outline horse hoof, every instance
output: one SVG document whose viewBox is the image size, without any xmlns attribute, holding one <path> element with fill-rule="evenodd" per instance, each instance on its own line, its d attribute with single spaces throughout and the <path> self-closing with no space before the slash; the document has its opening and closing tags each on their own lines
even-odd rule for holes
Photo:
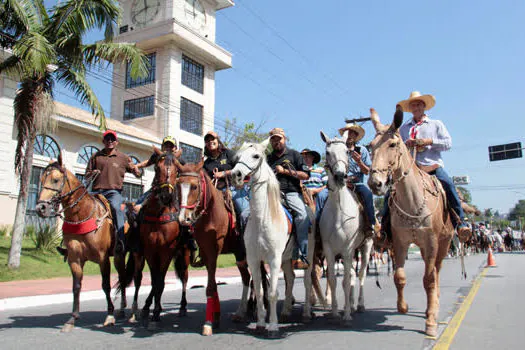
<svg viewBox="0 0 525 350">
<path fill-rule="evenodd" d="M 236 323 L 240 323 L 244 321 L 244 317 L 240 315 L 236 314 L 232 314 L 231 317 L 232 322 Z"/>
<path fill-rule="evenodd" d="M 265 334 L 266 328 L 265 326 L 261 326 L 257 325 L 255 329 L 255 333 L 261 335 Z"/>
<path fill-rule="evenodd" d="M 282 338 L 281 332 L 277 329 L 278 330 L 268 330 L 267 335 L 268 339 L 277 339 Z"/>
<path fill-rule="evenodd" d="M 303 315 L 302 317 L 302 321 L 304 324 L 308 324 L 312 322 L 313 317 L 313 313 L 309 314 L 311 315 Z"/>
<path fill-rule="evenodd" d="M 104 325 L 103 323 L 104 327 L 109 326 L 114 326 L 115 324 L 115 317 L 112 315 L 108 315 L 105 320 Z"/>
<path fill-rule="evenodd" d="M 397 308 L 399 313 L 404 314 L 406 314 L 408 311 L 408 305 L 406 303 L 402 303 L 401 305 L 399 302 Z"/>
<path fill-rule="evenodd" d="M 184 317 L 187 316 L 187 310 L 185 309 L 180 309 L 179 312 L 178 316 L 180 317 Z"/>
<path fill-rule="evenodd" d="M 124 319 L 126 316 L 125 310 L 124 309 L 120 309 L 117 313 L 116 315 L 116 319 Z"/>
<path fill-rule="evenodd" d="M 431 324 L 433 325 L 426 325 L 425 332 L 425 334 L 429 337 L 437 337 L 437 325 L 435 324 Z"/>
<path fill-rule="evenodd" d="M 352 319 L 346 319 L 348 320 L 343 320 L 342 323 L 343 327 L 345 327 L 350 328 L 352 325 Z"/>
<path fill-rule="evenodd" d="M 365 311 L 365 306 L 363 305 L 358 305 L 357 310 L 358 313 L 364 313 Z"/>
<path fill-rule="evenodd" d="M 128 320 L 128 323 L 134 324 L 138 322 L 135 314 L 133 312 L 131 316 Z"/>
<path fill-rule="evenodd" d="M 61 332 L 65 333 L 69 333 L 70 332 L 74 329 L 74 325 L 73 324 L 69 324 L 67 323 L 62 327 Z"/>
<path fill-rule="evenodd" d="M 351 307 L 351 308 L 350 312 L 353 313 L 354 313 L 358 310 L 354 307 Z"/>
<path fill-rule="evenodd" d="M 212 336 L 213 334 L 212 326 L 207 324 L 206 323 L 203 327 L 202 335 L 205 336 Z"/>
<path fill-rule="evenodd" d="M 150 321 L 147 328 L 148 331 L 152 331 L 153 332 L 158 330 L 160 322 L 156 321 Z"/>
<path fill-rule="evenodd" d="M 284 314 L 282 313 L 279 318 L 279 323 L 285 323 L 289 321 L 290 315 L 288 314 Z"/>
</svg>

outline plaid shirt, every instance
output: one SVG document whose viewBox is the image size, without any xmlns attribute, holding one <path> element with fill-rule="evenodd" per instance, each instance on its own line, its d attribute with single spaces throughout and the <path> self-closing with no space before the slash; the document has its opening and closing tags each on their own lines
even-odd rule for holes
<svg viewBox="0 0 525 350">
<path fill-rule="evenodd" d="M 327 185 L 328 178 L 326 172 L 324 168 L 319 166 L 315 163 L 310 169 L 310 177 L 308 180 L 304 180 L 303 183 L 305 187 L 311 189 L 315 189 L 320 188 Z"/>
</svg>

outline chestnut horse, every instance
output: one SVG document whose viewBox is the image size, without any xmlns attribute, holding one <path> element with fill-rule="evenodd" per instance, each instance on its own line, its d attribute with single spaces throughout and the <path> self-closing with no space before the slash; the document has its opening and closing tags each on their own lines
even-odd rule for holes
<svg viewBox="0 0 525 350">
<path fill-rule="evenodd" d="M 208 175 L 203 169 L 203 160 L 197 164 L 190 164 L 182 165 L 176 160 L 179 173 L 177 184 L 180 197 L 180 204 L 179 223 L 192 229 L 199 248 L 200 255 L 206 266 L 208 277 L 206 292 L 207 299 L 205 323 L 201 334 L 208 336 L 213 334 L 212 328 L 218 328 L 220 321 L 220 304 L 215 276 L 217 265 L 217 259 L 220 254 L 235 252 L 243 248 L 238 245 L 244 243 L 235 236 L 235 231 L 230 229 L 230 223 L 222 192 L 214 187 Z M 246 299 L 249 287 L 250 277 L 247 264 L 237 264 L 243 283 L 243 299 Z M 240 316 L 244 310 L 239 310 L 236 315 Z"/>
<path fill-rule="evenodd" d="M 398 130 L 403 121 L 403 110 L 398 106 L 394 116 L 392 125 L 383 125 L 374 109 L 370 109 L 372 121 L 376 131 L 375 137 L 371 144 L 372 152 L 372 165 L 368 184 L 375 195 L 384 195 L 387 189 L 390 188 L 390 196 L 388 204 L 390 208 L 392 235 L 395 263 L 395 270 L 394 279 L 397 290 L 397 308 L 400 313 L 405 313 L 409 310 L 404 298 L 403 291 L 406 281 L 404 267 L 409 245 L 413 242 L 420 247 L 422 257 L 425 263 L 425 269 L 423 281 L 427 297 L 426 322 L 425 334 L 436 337 L 437 333 L 437 323 L 439 307 L 439 275 L 443 259 L 447 254 L 454 231 L 446 204 L 446 199 L 444 191 L 438 180 L 419 169 L 400 135 Z"/>
<path fill-rule="evenodd" d="M 154 298 L 155 304 L 153 314 L 148 326 L 149 330 L 155 330 L 160 322 L 161 304 L 161 299 L 165 284 L 165 276 L 172 260 L 176 255 L 175 269 L 179 278 L 182 282 L 183 290 L 179 313 L 181 316 L 186 315 L 186 291 L 190 253 L 181 238 L 181 233 L 178 221 L 178 197 L 176 184 L 178 172 L 175 161 L 177 154 L 170 152 L 162 153 L 159 149 L 153 148 L 158 157 L 155 166 L 155 185 L 152 189 L 151 194 L 142 207 L 137 220 L 139 224 L 138 228 L 141 252 L 134 252 L 128 261 L 126 268 L 126 286 L 134 276 L 136 288 L 133 306 L 134 315 L 137 308 L 137 300 L 145 257 L 150 270 L 152 287 L 141 313 L 141 318 L 146 321 L 150 311 L 150 307 Z M 135 319 L 133 314 L 131 321 Z"/>
<path fill-rule="evenodd" d="M 113 253 L 115 238 L 111 210 L 109 204 L 104 197 L 89 194 L 87 188 L 69 171 L 63 166 L 61 154 L 56 162 L 52 163 L 45 168 L 41 177 L 41 190 L 36 207 L 37 214 L 42 217 L 58 216 L 64 212 L 63 241 L 67 251 L 67 259 L 73 278 L 73 310 L 71 318 L 64 324 L 62 331 L 67 332 L 73 329 L 76 321 L 80 316 L 79 311 L 79 299 L 83 276 L 83 268 L 86 261 L 91 261 L 99 265 L 102 278 L 102 287 L 106 295 L 107 307 L 107 316 L 103 326 L 115 325 L 114 308 L 110 294 L 111 290 L 110 281 L 111 264 L 110 257 Z M 114 264 L 118 272 L 119 281 L 123 281 L 125 274 L 124 258 L 115 257 Z M 121 292 L 121 309 L 118 315 L 123 314 L 126 305 L 125 288 Z M 63 209 L 59 211 L 60 203 Z"/>
</svg>

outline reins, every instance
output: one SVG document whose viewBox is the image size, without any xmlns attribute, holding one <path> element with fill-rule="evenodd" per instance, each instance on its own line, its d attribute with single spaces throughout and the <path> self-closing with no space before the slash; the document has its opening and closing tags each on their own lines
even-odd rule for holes
<svg viewBox="0 0 525 350">
<path fill-rule="evenodd" d="M 195 172 L 188 172 L 179 174 L 179 178 L 182 177 L 194 177 L 198 178 L 199 184 L 198 186 L 199 192 L 197 201 L 193 204 L 189 205 L 180 205 L 180 209 L 195 209 L 201 206 L 201 210 L 195 217 L 191 225 L 193 225 L 200 219 L 202 215 L 206 214 L 208 206 L 208 199 L 207 192 L 208 194 L 208 189 L 206 185 L 206 179 L 202 168 L 199 173 Z"/>
</svg>

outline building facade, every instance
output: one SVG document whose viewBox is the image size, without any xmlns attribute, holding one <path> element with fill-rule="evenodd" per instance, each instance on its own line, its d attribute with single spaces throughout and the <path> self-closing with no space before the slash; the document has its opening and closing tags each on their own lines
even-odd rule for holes
<svg viewBox="0 0 525 350">
<path fill-rule="evenodd" d="M 164 135 L 174 135 L 183 151 L 183 159 L 190 162 L 199 160 L 202 154 L 204 133 L 214 129 L 215 71 L 231 67 L 231 54 L 215 44 L 215 17 L 216 11 L 233 6 L 233 1 L 225 0 L 121 0 L 123 15 L 115 42 L 134 42 L 147 53 L 150 64 L 148 77 L 137 79 L 131 78 L 128 65 L 115 65 L 113 72 L 111 115 L 108 119 L 108 128 L 116 130 L 119 136 L 119 150 L 129 155 L 136 163 L 145 160 L 151 155 L 153 145 L 159 147 Z M 66 167 L 82 179 L 88 158 L 102 147 L 102 136 L 94 117 L 88 112 L 56 101 L 54 118 L 57 122 L 57 127 L 53 132 L 37 137 L 28 199 L 27 222 L 31 224 L 37 221 L 34 209 L 40 188 L 39 179 L 43 169 L 61 153 Z M 3 74 L 0 78 L 0 151 L 3 155 L 0 162 L 0 225 L 13 225 L 19 187 L 14 168 L 14 156 L 17 140 L 17 133 L 14 121 L 13 102 L 18 82 Z M 154 175 L 152 169 L 146 169 L 143 177 L 139 179 L 130 174 L 126 174 L 123 195 L 126 200 L 134 201 L 149 188 Z"/>
</svg>

